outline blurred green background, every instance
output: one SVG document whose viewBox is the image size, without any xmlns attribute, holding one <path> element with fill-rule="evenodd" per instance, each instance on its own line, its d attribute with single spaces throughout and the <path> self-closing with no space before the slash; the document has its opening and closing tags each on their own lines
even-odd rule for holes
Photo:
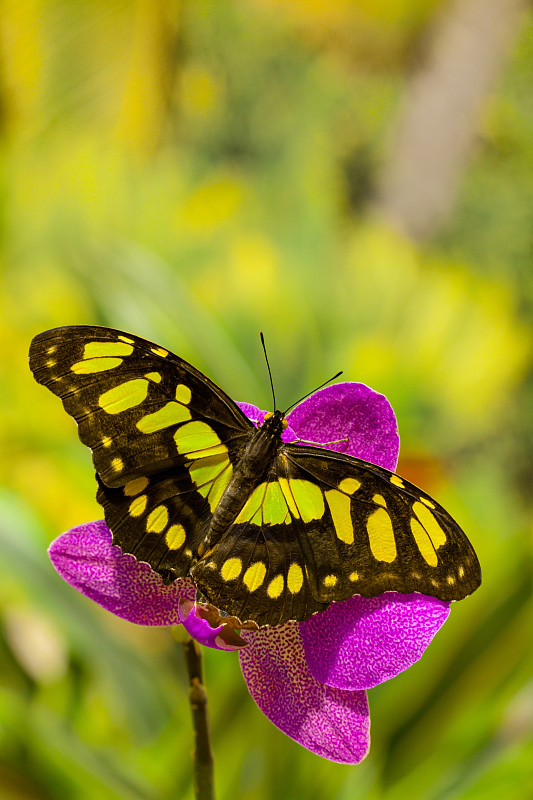
<svg viewBox="0 0 533 800">
<path fill-rule="evenodd" d="M 46 547 L 61 531 L 100 516 L 90 458 L 58 400 L 33 382 L 26 363 L 29 341 L 39 330 L 71 323 L 95 323 L 129 330 L 166 346 L 200 367 L 233 397 L 270 408 L 270 392 L 258 334 L 265 331 L 280 405 L 286 406 L 339 369 L 388 396 L 398 416 L 402 445 L 399 471 L 437 497 L 465 528 L 481 559 L 485 580 L 477 594 L 452 608 L 451 618 L 418 665 L 371 692 L 372 752 L 360 766 L 348 767 L 321 760 L 286 738 L 263 717 L 249 697 L 234 654 L 205 652 L 219 799 L 490 800 L 530 798 L 533 784 L 531 628 L 533 233 L 533 17 L 525 2 L 462 0 L 218 0 L 3 0 L 0 21 L 0 157 L 1 161 L 0 392 L 0 799 L 5 800 L 161 800 L 191 797 L 191 737 L 186 679 L 179 649 L 167 630 L 138 628 L 109 615 L 62 583 L 47 560 Z"/>
</svg>

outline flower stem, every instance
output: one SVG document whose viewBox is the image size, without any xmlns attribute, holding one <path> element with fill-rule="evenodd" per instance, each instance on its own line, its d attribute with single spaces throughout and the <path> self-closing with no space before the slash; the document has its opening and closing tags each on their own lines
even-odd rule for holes
<svg viewBox="0 0 533 800">
<path fill-rule="evenodd" d="M 207 696 L 203 682 L 202 658 L 200 648 L 194 640 L 190 640 L 183 643 L 184 653 L 189 679 L 189 700 L 191 708 L 195 747 L 193 755 L 194 765 L 194 787 L 196 800 L 214 800 L 214 764 L 210 739 Z"/>
</svg>

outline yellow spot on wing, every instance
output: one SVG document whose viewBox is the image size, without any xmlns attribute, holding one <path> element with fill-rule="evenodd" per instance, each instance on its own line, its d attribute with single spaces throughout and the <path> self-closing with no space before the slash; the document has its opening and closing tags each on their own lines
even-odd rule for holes
<svg viewBox="0 0 533 800">
<path fill-rule="evenodd" d="M 230 480 L 232 473 L 232 466 L 227 458 L 227 463 L 223 474 L 214 481 L 208 493 L 207 497 L 212 513 L 215 510 Z"/>
<path fill-rule="evenodd" d="M 119 472 L 123 467 L 123 462 L 121 458 L 117 457 L 112 460 L 111 465 L 112 469 L 117 472 Z"/>
<path fill-rule="evenodd" d="M 464 576 L 465 571 L 462 565 L 458 569 L 458 575 L 461 580 Z"/>
<path fill-rule="evenodd" d="M 218 455 L 210 458 L 206 458 L 193 462 L 189 468 L 189 472 L 191 479 L 198 489 L 198 492 L 204 497 L 208 498 L 211 510 L 214 511 L 224 491 L 230 480 L 232 473 L 232 466 L 227 455 L 223 456 Z"/>
<path fill-rule="evenodd" d="M 395 475 L 391 475 L 390 480 L 391 483 L 399 487 L 404 488 L 404 483 L 402 479 L 399 476 Z"/>
<path fill-rule="evenodd" d="M 176 388 L 176 392 L 175 394 L 176 400 L 182 403 L 187 404 L 191 401 L 191 392 L 190 388 L 183 384 L 178 384 Z"/>
<path fill-rule="evenodd" d="M 331 574 L 324 577 L 323 582 L 326 587 L 331 588 L 335 586 L 337 584 L 338 580 L 337 576 Z"/>
<path fill-rule="evenodd" d="M 159 356 L 164 357 L 168 356 L 168 351 L 161 347 L 158 346 L 156 347 L 151 348 L 151 351 L 155 354 Z"/>
<path fill-rule="evenodd" d="M 134 340 L 125 336 L 121 335 L 118 338 L 122 341 L 130 344 L 134 344 Z"/>
<path fill-rule="evenodd" d="M 342 480 L 339 485 L 340 490 L 349 494 L 353 494 L 356 490 L 360 488 L 361 482 L 353 478 L 349 477 Z"/>
<path fill-rule="evenodd" d="M 162 378 L 161 379 L 161 374 L 157 372 L 150 372 L 152 373 L 147 373 L 144 377 L 147 379 L 157 383 L 160 383 Z"/>
<path fill-rule="evenodd" d="M 144 511 L 146 507 L 147 503 L 147 498 L 146 494 L 136 498 L 131 502 L 128 510 L 130 515 L 134 517 L 140 516 Z"/>
<path fill-rule="evenodd" d="M 288 510 L 288 506 L 279 483 L 275 480 L 268 483 L 266 489 L 263 506 L 263 524 L 283 524 L 287 516 Z"/>
<path fill-rule="evenodd" d="M 123 363 L 123 358 L 109 358 L 95 358 L 74 363 L 70 370 L 76 374 L 91 374 L 105 371 L 116 367 Z"/>
<path fill-rule="evenodd" d="M 251 516 L 250 522 L 256 525 L 260 526 L 263 524 L 262 513 L 262 507 L 259 507 L 259 508 L 252 517 Z"/>
<path fill-rule="evenodd" d="M 320 487 L 306 480 L 298 479 L 289 479 L 289 485 L 301 518 L 305 522 L 309 522 L 315 519 L 320 519 L 324 513 L 324 501 L 322 492 Z"/>
<path fill-rule="evenodd" d="M 378 494 L 375 494 L 372 499 L 374 503 L 381 505 L 381 506 L 386 507 L 386 502 L 382 495 Z"/>
<path fill-rule="evenodd" d="M 430 538 L 420 523 L 415 518 L 411 518 L 411 529 L 417 546 L 422 556 L 430 566 L 437 566 L 438 562 L 438 558 L 434 547 Z"/>
<path fill-rule="evenodd" d="M 337 490 L 330 490 L 325 492 L 326 499 L 331 513 L 336 534 L 339 539 L 347 544 L 352 544 L 354 541 L 354 530 L 350 512 L 351 500 L 349 496 Z"/>
<path fill-rule="evenodd" d="M 242 570 L 242 562 L 240 558 L 234 557 L 236 558 L 231 558 L 225 561 L 221 569 L 221 575 L 224 580 L 227 581 L 236 579 L 240 574 Z"/>
<path fill-rule="evenodd" d="M 264 562 L 259 561 L 249 566 L 243 577 L 243 581 L 250 592 L 256 591 L 263 583 L 266 573 L 266 568 Z"/>
<path fill-rule="evenodd" d="M 141 432 L 146 434 L 162 430 L 168 427 L 191 419 L 191 415 L 188 409 L 181 404 L 171 401 L 157 411 L 143 417 L 137 421 L 136 426 Z"/>
<path fill-rule="evenodd" d="M 103 393 L 98 400 L 99 404 L 108 414 L 117 414 L 143 403 L 146 398 L 149 384 L 145 379 L 134 379 L 121 384 Z"/>
<path fill-rule="evenodd" d="M 133 352 L 133 348 L 131 344 L 124 343 L 119 341 L 96 341 L 85 344 L 83 355 L 84 359 L 88 359 L 104 357 L 127 356 Z"/>
<path fill-rule="evenodd" d="M 283 590 L 284 586 L 284 576 L 280 574 L 273 578 L 270 582 L 267 588 L 267 592 L 268 596 L 272 599 L 278 598 L 281 594 Z"/>
<path fill-rule="evenodd" d="M 125 484 L 123 491 L 125 496 L 133 496 L 143 491 L 147 486 L 150 480 L 146 477 L 140 477 L 130 481 Z"/>
<path fill-rule="evenodd" d="M 175 524 L 170 527 L 167 532 L 165 536 L 165 541 L 169 549 L 179 549 L 183 544 L 185 540 L 186 536 L 184 527 L 180 524 Z"/>
<path fill-rule="evenodd" d="M 419 502 L 415 502 L 412 507 L 412 510 L 416 515 L 429 536 L 435 549 L 437 549 L 446 543 L 447 538 L 445 532 L 441 527 L 433 514 L 426 506 Z"/>
<path fill-rule="evenodd" d="M 258 511 L 259 511 L 264 500 L 267 484 L 263 482 L 255 488 L 247 500 L 236 519 L 235 523 L 241 523 L 252 520 Z"/>
<path fill-rule="evenodd" d="M 427 506 L 432 509 L 435 509 L 435 507 L 434 503 L 429 500 L 429 499 L 422 497 L 419 499 Z"/>
<path fill-rule="evenodd" d="M 289 567 L 287 578 L 287 585 L 289 590 L 292 594 L 296 594 L 301 590 L 303 583 L 303 572 L 301 568 L 298 564 L 294 563 Z"/>
<path fill-rule="evenodd" d="M 147 532 L 160 533 L 164 530 L 168 522 L 168 510 L 164 505 L 160 505 L 153 510 L 148 517 L 146 527 Z"/>
<path fill-rule="evenodd" d="M 229 462 L 229 458 L 222 456 L 216 456 L 193 462 L 189 468 L 189 473 L 192 480 L 204 496 L 208 495 L 209 487 L 206 489 L 205 493 L 200 490 L 207 484 L 209 484 L 217 478 L 227 466 Z"/>
<path fill-rule="evenodd" d="M 102 440 L 102 445 L 107 448 L 107 447 L 111 446 L 112 442 L 112 440 L 110 437 L 106 436 L 104 436 Z"/>
<path fill-rule="evenodd" d="M 359 578 L 359 574 L 356 572 L 351 572 L 349 576 L 349 580 L 353 582 L 357 581 Z"/>
<path fill-rule="evenodd" d="M 367 521 L 367 530 L 369 537 L 370 546 L 373 556 L 378 560 L 387 562 L 391 562 L 395 560 L 397 552 L 396 545 L 392 523 L 389 515 L 384 508 L 379 508 L 370 515 Z"/>
<path fill-rule="evenodd" d="M 293 516 L 297 518 L 300 516 L 296 505 L 289 485 L 289 481 L 285 478 L 280 477 L 278 481 L 284 497 L 288 507 Z"/>
<path fill-rule="evenodd" d="M 227 453 L 227 448 L 222 443 L 215 431 L 206 423 L 197 420 L 188 423 L 180 427 L 174 434 L 174 438 L 179 454 L 188 454 L 190 458 L 201 458 L 224 453 Z"/>
</svg>

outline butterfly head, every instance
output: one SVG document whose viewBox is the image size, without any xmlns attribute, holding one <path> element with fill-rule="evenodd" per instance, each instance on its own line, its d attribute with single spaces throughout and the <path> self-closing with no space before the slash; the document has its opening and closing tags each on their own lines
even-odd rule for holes
<svg viewBox="0 0 533 800">
<path fill-rule="evenodd" d="M 264 431 L 266 431 L 276 436 L 280 436 L 283 431 L 288 427 L 288 423 L 285 417 L 285 413 L 278 410 L 273 412 L 269 412 L 265 415 L 262 427 Z"/>
</svg>

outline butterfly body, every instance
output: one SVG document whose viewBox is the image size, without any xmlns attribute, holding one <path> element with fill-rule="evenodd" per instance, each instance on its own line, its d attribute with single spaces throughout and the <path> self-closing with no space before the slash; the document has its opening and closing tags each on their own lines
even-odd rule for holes
<svg viewBox="0 0 533 800">
<path fill-rule="evenodd" d="M 206 550 L 213 547 L 234 521 L 246 503 L 253 491 L 261 482 L 272 463 L 274 455 L 282 444 L 281 433 L 287 425 L 283 412 L 276 411 L 268 415 L 262 425 L 250 433 L 250 437 L 238 459 L 231 478 L 213 513 L 205 542 L 201 548 L 201 555 L 205 554 Z"/>
<path fill-rule="evenodd" d="M 128 333 L 95 326 L 74 326 L 43 332 L 31 342 L 30 365 L 36 379 L 61 398 L 66 410 L 77 421 L 80 440 L 92 450 L 98 485 L 97 496 L 116 544 L 160 573 L 166 581 L 189 576 L 211 604 L 246 623 L 262 626 L 303 619 L 357 593 L 370 598 L 390 590 L 406 593 L 417 591 L 447 600 L 458 600 L 475 590 L 481 581 L 479 564 L 467 537 L 446 511 L 427 494 L 390 471 L 334 450 L 281 440 L 287 423 L 281 411 L 269 413 L 257 427 L 219 387 L 188 363 L 166 349 Z"/>
</svg>

